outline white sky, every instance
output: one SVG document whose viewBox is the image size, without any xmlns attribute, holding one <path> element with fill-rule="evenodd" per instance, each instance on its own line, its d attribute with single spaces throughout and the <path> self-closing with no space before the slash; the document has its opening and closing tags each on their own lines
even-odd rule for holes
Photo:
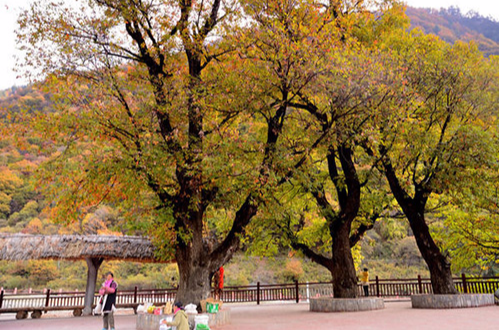
<svg viewBox="0 0 499 330">
<path fill-rule="evenodd" d="M 24 85 L 23 79 L 16 79 L 16 73 L 12 71 L 15 64 L 14 56 L 16 52 L 15 37 L 14 32 L 17 26 L 16 21 L 19 11 L 19 7 L 25 7 L 33 0 L 0 0 L 0 80 L 0 90 L 15 86 Z M 451 6 L 456 6 L 460 8 L 462 13 L 466 13 L 471 10 L 476 11 L 484 16 L 491 16 L 499 21 L 499 0 L 404 0 L 408 5 L 413 7 L 428 8 L 447 8 Z"/>
<path fill-rule="evenodd" d="M 12 71 L 15 64 L 14 55 L 16 53 L 15 36 L 14 32 L 16 28 L 16 22 L 19 11 L 15 9 L 27 4 L 29 0 L 0 0 L 0 70 L 0 91 L 15 85 L 23 85 L 22 80 L 16 80 L 16 73 Z"/>
</svg>

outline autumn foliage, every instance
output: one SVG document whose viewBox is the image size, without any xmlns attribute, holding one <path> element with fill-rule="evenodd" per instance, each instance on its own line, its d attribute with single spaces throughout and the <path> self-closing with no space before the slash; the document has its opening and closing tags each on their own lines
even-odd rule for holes
<svg viewBox="0 0 499 330">
<path fill-rule="evenodd" d="M 428 223 L 436 217 L 430 211 L 468 189 L 476 174 L 495 167 L 496 152 L 495 137 L 497 60 L 484 58 L 473 44 L 456 43 L 452 46 L 416 30 L 409 32 L 403 6 L 396 1 L 317 1 L 307 0 L 178 2 L 158 1 L 95 0 L 75 6 L 37 1 L 21 15 L 18 37 L 26 56 L 20 67 L 44 84 L 37 85 L 48 93 L 24 100 L 25 109 L 43 105 L 49 92 L 53 108 L 38 113 L 13 111 L 19 117 L 3 117 L 15 127 L 10 137 L 48 158 L 39 161 L 36 186 L 49 202 L 44 207 L 47 217 L 79 232 L 111 233 L 108 223 L 122 232 L 152 236 L 162 258 L 179 264 L 179 299 L 196 302 L 208 295 L 211 276 L 221 266 L 229 261 L 241 244 L 254 243 L 258 252 L 278 246 L 292 246 L 328 269 L 336 281 L 335 291 L 340 297 L 355 296 L 355 264 L 351 249 L 375 223 L 399 211 L 407 218 L 433 279 L 435 291 L 446 292 L 450 271 L 449 255 Z M 9 168 L 0 168 L 0 215 L 9 213 L 14 191 L 24 184 Z M 289 277 L 300 276 L 300 265 L 288 263 Z M 32 219 L 26 228 L 36 232 L 45 219 Z M 19 170 L 31 171 L 30 163 L 18 162 Z M 460 233 L 482 241 L 483 236 L 474 235 L 463 229 Z M 22 125 L 25 116 L 31 125 Z"/>
</svg>

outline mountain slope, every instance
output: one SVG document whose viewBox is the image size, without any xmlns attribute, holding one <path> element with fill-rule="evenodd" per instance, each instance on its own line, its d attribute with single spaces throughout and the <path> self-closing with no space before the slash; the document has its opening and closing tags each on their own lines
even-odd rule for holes
<svg viewBox="0 0 499 330">
<path fill-rule="evenodd" d="M 419 28 L 429 34 L 433 34 L 450 43 L 460 40 L 468 42 L 473 40 L 477 44 L 479 49 L 487 56 L 494 55 L 499 55 L 499 23 L 491 18 L 487 18 L 473 12 L 463 15 L 458 8 L 454 7 L 439 10 L 424 8 L 424 9 L 408 7 L 406 13 L 411 21 L 411 28 Z"/>
</svg>

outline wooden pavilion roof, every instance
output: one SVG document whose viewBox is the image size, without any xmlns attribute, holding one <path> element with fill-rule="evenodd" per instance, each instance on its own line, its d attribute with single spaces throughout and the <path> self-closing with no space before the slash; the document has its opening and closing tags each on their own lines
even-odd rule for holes
<svg viewBox="0 0 499 330">
<path fill-rule="evenodd" d="M 123 260 L 141 262 L 162 262 L 154 256 L 155 248 L 148 238 L 133 236 L 73 235 L 38 235 L 16 234 L 0 234 L 0 260 L 19 260 L 42 259 L 57 259 L 80 260 L 88 258 L 103 258 L 107 260 Z"/>
</svg>

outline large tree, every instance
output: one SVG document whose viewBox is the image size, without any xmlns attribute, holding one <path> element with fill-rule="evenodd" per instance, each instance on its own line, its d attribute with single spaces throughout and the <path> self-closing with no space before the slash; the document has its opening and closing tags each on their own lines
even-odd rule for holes
<svg viewBox="0 0 499 330">
<path fill-rule="evenodd" d="M 101 202 L 111 203 L 128 215 L 133 229 L 152 236 L 166 260 L 176 260 L 180 275 L 177 299 L 186 303 L 197 303 L 209 295 L 211 278 L 214 272 L 231 258 L 248 224 L 271 193 L 271 188 L 293 175 L 322 136 L 306 136 L 299 124 L 300 112 L 291 112 L 291 99 L 317 76 L 315 64 L 321 61 L 321 53 L 316 51 L 330 29 L 320 29 L 332 22 L 334 6 L 317 7 L 312 1 L 228 2 L 217 0 L 207 2 L 173 1 L 94 0 L 76 10 L 54 3 L 37 2 L 21 16 L 20 42 L 25 50 L 28 67 L 35 66 L 51 76 L 44 82 L 59 101 L 59 111 L 49 115 L 36 125 L 53 142 L 54 157 L 45 164 L 41 182 L 55 202 L 51 205 L 54 218 L 68 222 L 80 220 Z M 301 146 L 298 153 L 291 152 L 288 146 Z M 247 13 L 246 19 L 238 22 L 238 13 Z"/>
<path fill-rule="evenodd" d="M 335 298 L 353 298 L 359 296 L 354 260 L 351 250 L 368 230 L 372 229 L 375 222 L 389 206 L 391 197 L 386 186 L 374 171 L 377 159 L 366 154 L 360 146 L 366 139 L 372 139 L 372 131 L 369 125 L 370 118 L 379 117 L 379 112 L 375 105 L 391 102 L 394 95 L 392 91 L 394 81 L 398 77 L 385 67 L 390 60 L 390 54 L 379 49 L 379 42 L 391 34 L 391 30 L 402 30 L 408 25 L 402 6 L 395 1 L 389 1 L 381 4 L 374 10 L 358 4 L 357 11 L 349 17 L 354 28 L 341 36 L 341 46 L 331 53 L 329 66 L 326 66 L 319 82 L 313 85 L 312 97 L 301 94 L 302 105 L 315 118 L 321 131 L 328 132 L 328 139 L 313 153 L 311 169 L 306 180 L 297 181 L 305 192 L 314 199 L 319 217 L 323 218 L 322 232 L 312 238 L 306 234 L 308 230 L 302 216 L 292 224 L 288 224 L 288 230 L 295 231 L 289 235 L 291 246 L 325 267 L 331 272 Z M 316 224 L 311 225 L 313 233 Z M 342 14 L 348 16 L 348 11 Z"/>
<path fill-rule="evenodd" d="M 305 110 L 312 119 L 301 126 L 307 125 L 309 134 L 323 134 L 325 137 L 307 160 L 306 170 L 297 175 L 280 191 L 275 211 L 268 217 L 282 219 L 282 223 L 276 222 L 275 230 L 286 233 L 285 238 L 293 248 L 302 252 L 313 261 L 327 268 L 332 276 L 335 298 L 353 298 L 358 296 L 357 278 L 351 249 L 368 229 L 372 228 L 387 202 L 382 200 L 386 190 L 378 194 L 381 179 L 374 169 L 375 158 L 369 157 L 358 145 L 370 137 L 369 118 L 376 115 L 370 105 L 385 102 L 391 99 L 391 80 L 395 78 L 385 71 L 384 63 L 389 57 L 378 50 L 375 42 L 389 30 L 403 27 L 404 17 L 400 7 L 393 3 L 374 15 L 361 5 L 337 12 L 346 26 L 350 24 L 352 28 L 341 29 L 335 45 L 327 52 L 327 61 L 321 69 L 319 77 L 315 83 L 307 86 L 292 103 L 293 107 Z"/>
<path fill-rule="evenodd" d="M 426 216 L 428 205 L 432 194 L 441 194 L 454 187 L 465 178 L 464 174 L 466 168 L 484 165 L 484 151 L 473 147 L 477 140 L 477 133 L 486 129 L 490 122 L 490 105 L 487 101 L 487 92 L 492 82 L 487 61 L 473 45 L 456 43 L 453 47 L 431 36 L 424 36 L 417 32 L 394 36 L 389 46 L 397 62 L 396 67 L 403 73 L 398 91 L 397 103 L 382 107 L 381 115 L 374 124 L 379 130 L 379 137 L 366 143 L 374 146 L 381 161 L 380 169 L 384 173 L 393 194 L 409 222 L 420 251 L 429 268 L 434 293 L 439 294 L 457 293 L 452 278 L 449 257 L 433 238 Z"/>
<path fill-rule="evenodd" d="M 304 101 L 304 105 L 314 116 L 320 125 L 322 131 L 328 131 L 326 142 L 314 152 L 306 177 L 300 177 L 292 182 L 300 186 L 305 198 L 310 197 L 316 204 L 315 208 L 318 216 L 323 218 L 324 224 L 322 228 L 327 234 L 321 233 L 312 238 L 307 232 L 317 224 L 303 222 L 304 215 L 297 216 L 297 221 L 287 223 L 288 235 L 292 247 L 303 252 L 309 258 L 325 267 L 331 272 L 335 298 L 356 298 L 359 293 L 353 256 L 351 250 L 359 241 L 368 229 L 372 229 L 375 222 L 388 207 L 390 196 L 385 185 L 375 170 L 376 159 L 366 154 L 359 146 L 370 134 L 367 124 L 370 117 L 375 115 L 368 106 L 383 99 L 390 99 L 386 82 L 381 82 L 380 71 L 376 72 L 376 67 L 382 68 L 383 55 L 372 51 L 361 51 L 357 49 L 347 56 L 344 50 L 341 57 L 344 64 L 336 73 L 330 72 L 325 80 L 327 87 L 320 99 L 328 100 L 326 104 L 316 103 L 311 100 Z"/>
</svg>

